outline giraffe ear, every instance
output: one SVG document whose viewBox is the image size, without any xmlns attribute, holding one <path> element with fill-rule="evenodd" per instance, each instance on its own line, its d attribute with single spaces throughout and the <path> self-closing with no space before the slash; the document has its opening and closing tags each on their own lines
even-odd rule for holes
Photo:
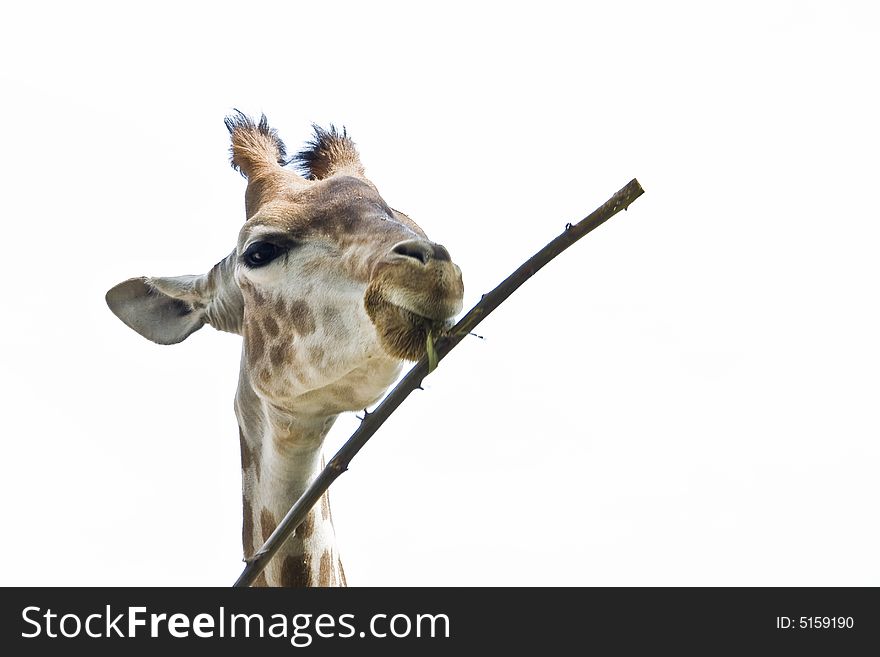
<svg viewBox="0 0 880 657">
<path fill-rule="evenodd" d="M 243 311 L 243 300 L 239 289 L 232 276 L 235 252 L 204 275 L 153 278 L 143 277 L 129 279 L 115 286 L 108 291 L 105 298 L 110 309 L 121 321 L 141 335 L 154 342 L 165 345 L 179 343 L 207 323 L 217 329 L 240 334 Z"/>
<path fill-rule="evenodd" d="M 105 298 L 112 312 L 128 326 L 144 337 L 159 344 L 173 344 L 178 343 L 203 326 L 206 320 L 204 309 L 193 304 L 166 294 L 153 285 L 151 279 L 141 277 L 129 279 L 115 286 L 108 291 Z"/>
</svg>

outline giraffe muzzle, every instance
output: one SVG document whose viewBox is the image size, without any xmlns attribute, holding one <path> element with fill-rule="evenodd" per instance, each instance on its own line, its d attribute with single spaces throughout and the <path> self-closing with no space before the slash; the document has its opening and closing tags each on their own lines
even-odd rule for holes
<svg viewBox="0 0 880 657">
<path fill-rule="evenodd" d="M 419 316 L 434 320 L 446 320 L 460 312 L 463 293 L 462 271 L 453 262 L 447 249 L 441 245 L 422 239 L 412 239 L 399 242 L 393 246 L 374 271 L 372 283 L 385 299 L 395 305 Z"/>
</svg>

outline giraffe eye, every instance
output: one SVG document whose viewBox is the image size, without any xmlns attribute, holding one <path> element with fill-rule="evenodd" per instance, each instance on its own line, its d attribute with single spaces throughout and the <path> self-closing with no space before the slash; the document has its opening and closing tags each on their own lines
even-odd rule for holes
<svg viewBox="0 0 880 657">
<path fill-rule="evenodd" d="M 248 247 L 242 256 L 245 263 L 251 267 L 260 267 L 269 263 L 284 253 L 284 249 L 270 242 L 255 242 Z"/>
</svg>

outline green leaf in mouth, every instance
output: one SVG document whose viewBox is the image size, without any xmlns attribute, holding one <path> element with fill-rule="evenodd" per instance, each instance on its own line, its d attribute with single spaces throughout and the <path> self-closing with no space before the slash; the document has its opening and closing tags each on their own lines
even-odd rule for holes
<svg viewBox="0 0 880 657">
<path fill-rule="evenodd" d="M 435 346 L 433 331 L 430 327 L 427 332 L 426 345 L 426 349 L 428 360 L 428 373 L 432 372 L 437 367 L 439 359 Z"/>
</svg>

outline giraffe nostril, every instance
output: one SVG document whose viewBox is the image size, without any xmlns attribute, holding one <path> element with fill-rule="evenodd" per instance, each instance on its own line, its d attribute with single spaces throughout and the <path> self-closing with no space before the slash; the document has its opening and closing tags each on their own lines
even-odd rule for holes
<svg viewBox="0 0 880 657">
<path fill-rule="evenodd" d="M 399 243 L 392 248 L 392 253 L 403 256 L 419 260 L 424 266 L 434 255 L 434 246 L 428 242 L 419 240 L 410 240 Z"/>
<path fill-rule="evenodd" d="M 439 244 L 433 244 L 433 259 L 440 261 L 446 261 L 451 262 L 451 257 L 447 249 L 443 246 Z"/>
</svg>

